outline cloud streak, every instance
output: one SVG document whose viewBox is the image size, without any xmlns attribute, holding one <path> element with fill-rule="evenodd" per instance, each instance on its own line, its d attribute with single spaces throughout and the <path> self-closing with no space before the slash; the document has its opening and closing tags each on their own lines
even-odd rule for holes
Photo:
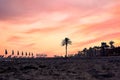
<svg viewBox="0 0 120 80">
<path fill-rule="evenodd" d="M 23 39 L 22 37 L 18 36 L 11 36 L 6 40 L 9 42 L 18 42 Z"/>
<path fill-rule="evenodd" d="M 78 47 L 85 46 L 86 44 L 86 48 L 88 44 L 89 45 L 97 42 L 108 41 L 113 40 L 118 38 L 119 40 L 118 36 L 120 35 L 120 32 L 117 33 L 109 34 L 99 37 L 95 38 L 97 39 L 92 39 L 90 40 L 77 43 L 76 42 L 74 46 Z M 93 47 L 95 45 L 90 45 Z"/>
<path fill-rule="evenodd" d="M 31 34 L 38 33 L 47 34 L 51 33 L 60 32 L 66 28 L 64 27 L 51 27 L 47 28 L 41 28 L 43 29 L 37 28 L 31 29 L 23 33 L 27 34 Z"/>
<path fill-rule="evenodd" d="M 58 12 L 65 11 L 69 12 L 69 10 L 81 10 L 83 13 L 87 11 L 92 9 L 95 10 L 97 9 L 95 8 L 99 9 L 114 2 L 113 0 L 105 0 L 107 1 L 101 0 L 102 1 L 96 0 L 88 0 L 90 1 L 86 0 L 82 1 L 83 0 L 64 0 L 66 1 L 62 0 L 49 0 L 51 1 L 47 0 L 23 0 L 17 1 L 19 0 L 0 0 L 0 19 L 5 20 L 10 19 L 10 20 L 12 19 L 17 20 L 15 19 L 19 20 L 19 18 L 21 19 L 31 17 L 35 17 L 33 16 L 38 15 L 44 13 L 56 12 L 56 11 Z"/>
</svg>

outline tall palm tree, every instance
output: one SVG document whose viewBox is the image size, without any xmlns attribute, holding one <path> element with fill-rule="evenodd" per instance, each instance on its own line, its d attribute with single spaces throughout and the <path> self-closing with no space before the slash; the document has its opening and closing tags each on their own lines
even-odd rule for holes
<svg viewBox="0 0 120 80">
<path fill-rule="evenodd" d="M 66 46 L 65 47 L 66 52 L 65 57 L 67 57 L 67 50 L 68 44 L 71 44 L 72 43 L 70 39 L 66 37 L 62 42 L 62 46 Z"/>
<path fill-rule="evenodd" d="M 111 47 L 112 50 L 114 47 L 113 43 L 114 45 L 115 42 L 114 41 L 110 41 L 109 43 Z"/>
</svg>

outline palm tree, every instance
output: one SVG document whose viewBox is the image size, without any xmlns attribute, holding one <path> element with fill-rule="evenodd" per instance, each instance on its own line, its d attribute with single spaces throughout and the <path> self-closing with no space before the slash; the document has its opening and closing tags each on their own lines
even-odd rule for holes
<svg viewBox="0 0 120 80">
<path fill-rule="evenodd" d="M 113 44 L 116 43 L 114 41 L 110 41 L 109 43 L 111 47 L 111 49 L 115 48 Z"/>
<path fill-rule="evenodd" d="M 67 50 L 68 44 L 71 44 L 72 43 L 70 39 L 66 37 L 62 42 L 62 46 L 65 46 L 66 53 L 65 57 L 67 57 Z"/>
</svg>

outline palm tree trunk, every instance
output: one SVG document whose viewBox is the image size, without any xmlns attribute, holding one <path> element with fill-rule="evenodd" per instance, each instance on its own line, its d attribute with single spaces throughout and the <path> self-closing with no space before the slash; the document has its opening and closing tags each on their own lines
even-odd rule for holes
<svg viewBox="0 0 120 80">
<path fill-rule="evenodd" d="M 66 47 L 66 53 L 65 57 L 67 57 L 67 43 L 65 49 Z"/>
</svg>

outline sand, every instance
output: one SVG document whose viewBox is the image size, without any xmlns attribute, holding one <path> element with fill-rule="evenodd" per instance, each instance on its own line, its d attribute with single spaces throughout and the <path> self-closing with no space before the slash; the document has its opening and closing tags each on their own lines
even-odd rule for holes
<svg viewBox="0 0 120 80">
<path fill-rule="evenodd" d="M 120 80 L 120 57 L 107 57 L 109 58 L 103 57 L 105 58 L 84 58 L 60 59 L 17 59 L 10 60 L 3 59 L 5 60 L 0 60 L 0 80 Z"/>
</svg>

